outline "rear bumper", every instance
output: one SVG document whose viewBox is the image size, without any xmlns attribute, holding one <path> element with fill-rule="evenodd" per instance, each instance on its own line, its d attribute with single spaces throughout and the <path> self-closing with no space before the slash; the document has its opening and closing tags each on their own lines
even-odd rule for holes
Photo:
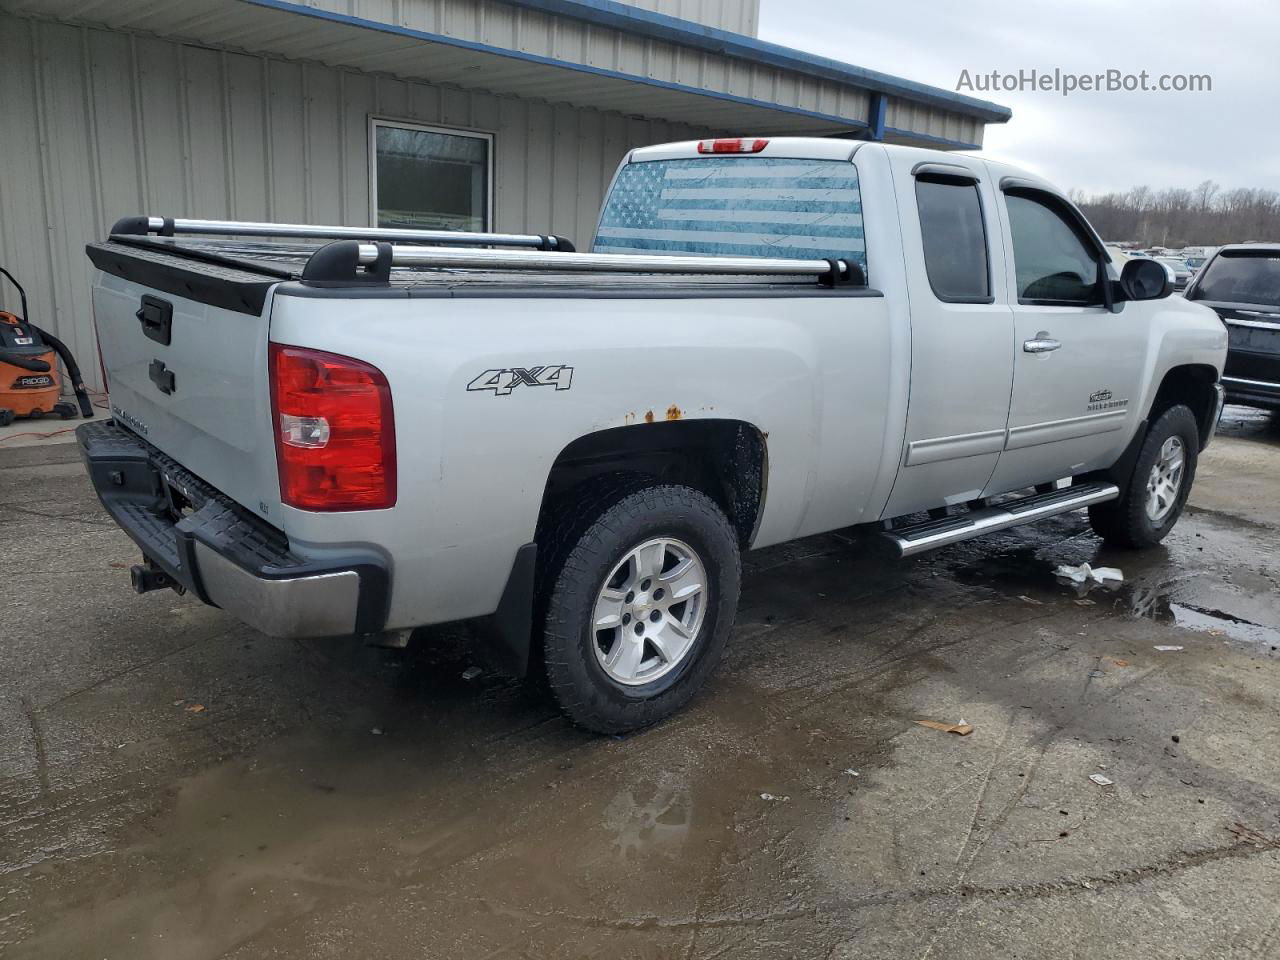
<svg viewBox="0 0 1280 960">
<path fill-rule="evenodd" d="M 292 551 L 285 535 L 253 515 L 135 435 L 109 421 L 82 424 L 76 431 L 81 453 L 99 498 L 113 519 L 138 545 L 147 559 L 180 586 L 262 632 L 275 636 L 296 638 L 373 634 L 385 624 L 390 579 L 384 562 L 374 554 L 355 552 L 340 557 L 306 558 Z"/>
</svg>

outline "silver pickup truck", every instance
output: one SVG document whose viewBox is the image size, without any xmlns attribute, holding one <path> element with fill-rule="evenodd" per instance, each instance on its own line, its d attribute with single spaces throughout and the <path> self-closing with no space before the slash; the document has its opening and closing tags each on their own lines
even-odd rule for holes
<svg viewBox="0 0 1280 960">
<path fill-rule="evenodd" d="M 679 143 L 633 150 L 616 171 L 589 254 L 562 238 L 130 217 L 87 251 L 97 269 L 92 296 L 114 419 L 79 428 L 81 451 L 103 504 L 145 554 L 132 573 L 135 590 L 175 587 L 276 636 L 350 635 L 397 640 L 419 626 L 470 619 L 497 659 L 517 675 L 543 671 L 566 714 L 593 731 L 623 731 L 655 721 L 687 702 L 720 660 L 740 594 L 740 551 L 858 524 L 899 557 L 1084 507 L 1105 540 L 1137 548 L 1159 542 L 1177 520 L 1219 413 L 1227 332 L 1213 311 L 1171 294 L 1163 267 L 1141 259 L 1116 272 L 1097 234 L 1059 190 L 1025 171 L 977 157 L 838 139 L 755 139 Z"/>
</svg>

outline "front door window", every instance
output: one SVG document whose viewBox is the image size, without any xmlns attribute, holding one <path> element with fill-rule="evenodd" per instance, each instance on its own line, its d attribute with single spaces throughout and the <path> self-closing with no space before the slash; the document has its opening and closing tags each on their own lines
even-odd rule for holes
<svg viewBox="0 0 1280 960">
<path fill-rule="evenodd" d="M 1006 202 L 1012 238 L 1018 301 L 1024 304 L 1084 306 L 1100 303 L 1098 281 L 1098 256 L 1079 234 L 1078 230 L 1047 202 L 1030 195 L 1007 193 Z"/>
</svg>

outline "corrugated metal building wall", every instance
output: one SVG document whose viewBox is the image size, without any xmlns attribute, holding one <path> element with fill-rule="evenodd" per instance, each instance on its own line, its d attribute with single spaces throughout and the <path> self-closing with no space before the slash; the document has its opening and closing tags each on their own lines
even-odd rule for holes
<svg viewBox="0 0 1280 960">
<path fill-rule="evenodd" d="M 759 14 L 759 0 L 622 0 L 630 5 L 750 36 L 757 36 Z"/>
<path fill-rule="evenodd" d="M 615 99 L 608 106 L 626 113 L 672 116 L 670 104 L 661 100 L 664 86 L 673 85 L 710 94 L 707 98 L 685 104 L 700 116 L 733 115 L 736 106 L 719 97 L 741 98 L 793 112 L 794 127 L 778 126 L 787 113 L 774 114 L 765 132 L 809 134 L 815 132 L 812 112 L 829 118 L 825 133 L 844 131 L 869 117 L 869 90 L 852 82 L 804 73 L 748 56 L 732 56 L 719 49 L 706 49 L 646 35 L 625 25 L 603 25 L 552 13 L 534 6 L 479 0 L 306 0 L 314 20 L 349 17 L 390 30 L 407 29 L 467 44 L 478 44 L 516 51 L 522 55 L 585 69 L 536 74 L 519 58 L 492 68 L 491 82 L 521 82 L 527 96 L 577 100 L 592 91 L 611 90 Z M 474 67 L 472 53 L 440 50 L 431 76 L 471 87 L 475 74 L 449 68 L 454 62 L 467 71 Z M 407 75 L 422 52 L 405 43 L 379 52 L 380 68 Z M 636 79 L 611 87 L 600 72 Z M 918 132 L 930 136 L 943 136 L 943 127 L 936 123 Z M 293 53 L 290 39 L 274 40 L 276 51 Z M 970 122 L 974 135 L 980 138 L 982 123 Z"/>
<path fill-rule="evenodd" d="M 889 97 L 887 101 L 886 124 L 890 132 L 887 141 L 920 145 L 921 137 L 933 137 L 948 141 L 981 145 L 984 129 L 983 121 L 972 117 L 968 117 L 927 105 L 899 98 Z"/>
<path fill-rule="evenodd" d="M 585 243 L 592 232 L 604 189 L 618 161 L 632 146 L 703 136 L 712 131 L 589 109 L 403 81 L 394 77 L 194 46 L 146 36 L 0 15 L 0 260 L 26 285 L 34 319 L 67 341 L 80 360 L 92 388 L 101 389 L 90 312 L 86 240 L 103 237 L 115 219 L 132 213 L 364 225 L 369 223 L 368 119 L 370 115 L 488 131 L 494 133 L 495 229 L 560 233 Z"/>
</svg>

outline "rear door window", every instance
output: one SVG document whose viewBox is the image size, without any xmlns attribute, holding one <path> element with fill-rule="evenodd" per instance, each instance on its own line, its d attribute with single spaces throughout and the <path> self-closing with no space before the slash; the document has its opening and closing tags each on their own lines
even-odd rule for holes
<svg viewBox="0 0 1280 960">
<path fill-rule="evenodd" d="M 1195 290 L 1194 299 L 1274 306 L 1280 306 L 1280 251 L 1272 250 L 1260 251 L 1234 250 L 1221 253 L 1206 269 Z"/>
<path fill-rule="evenodd" d="M 975 182 L 920 176 L 916 182 L 916 194 L 927 274 L 934 293 L 941 300 L 948 302 L 992 303 L 986 238 L 982 207 Z"/>
<path fill-rule="evenodd" d="M 606 253 L 844 259 L 867 268 L 859 183 L 856 168 L 848 161 L 724 156 L 629 163 L 620 170 L 602 212 L 593 249 Z"/>
</svg>

